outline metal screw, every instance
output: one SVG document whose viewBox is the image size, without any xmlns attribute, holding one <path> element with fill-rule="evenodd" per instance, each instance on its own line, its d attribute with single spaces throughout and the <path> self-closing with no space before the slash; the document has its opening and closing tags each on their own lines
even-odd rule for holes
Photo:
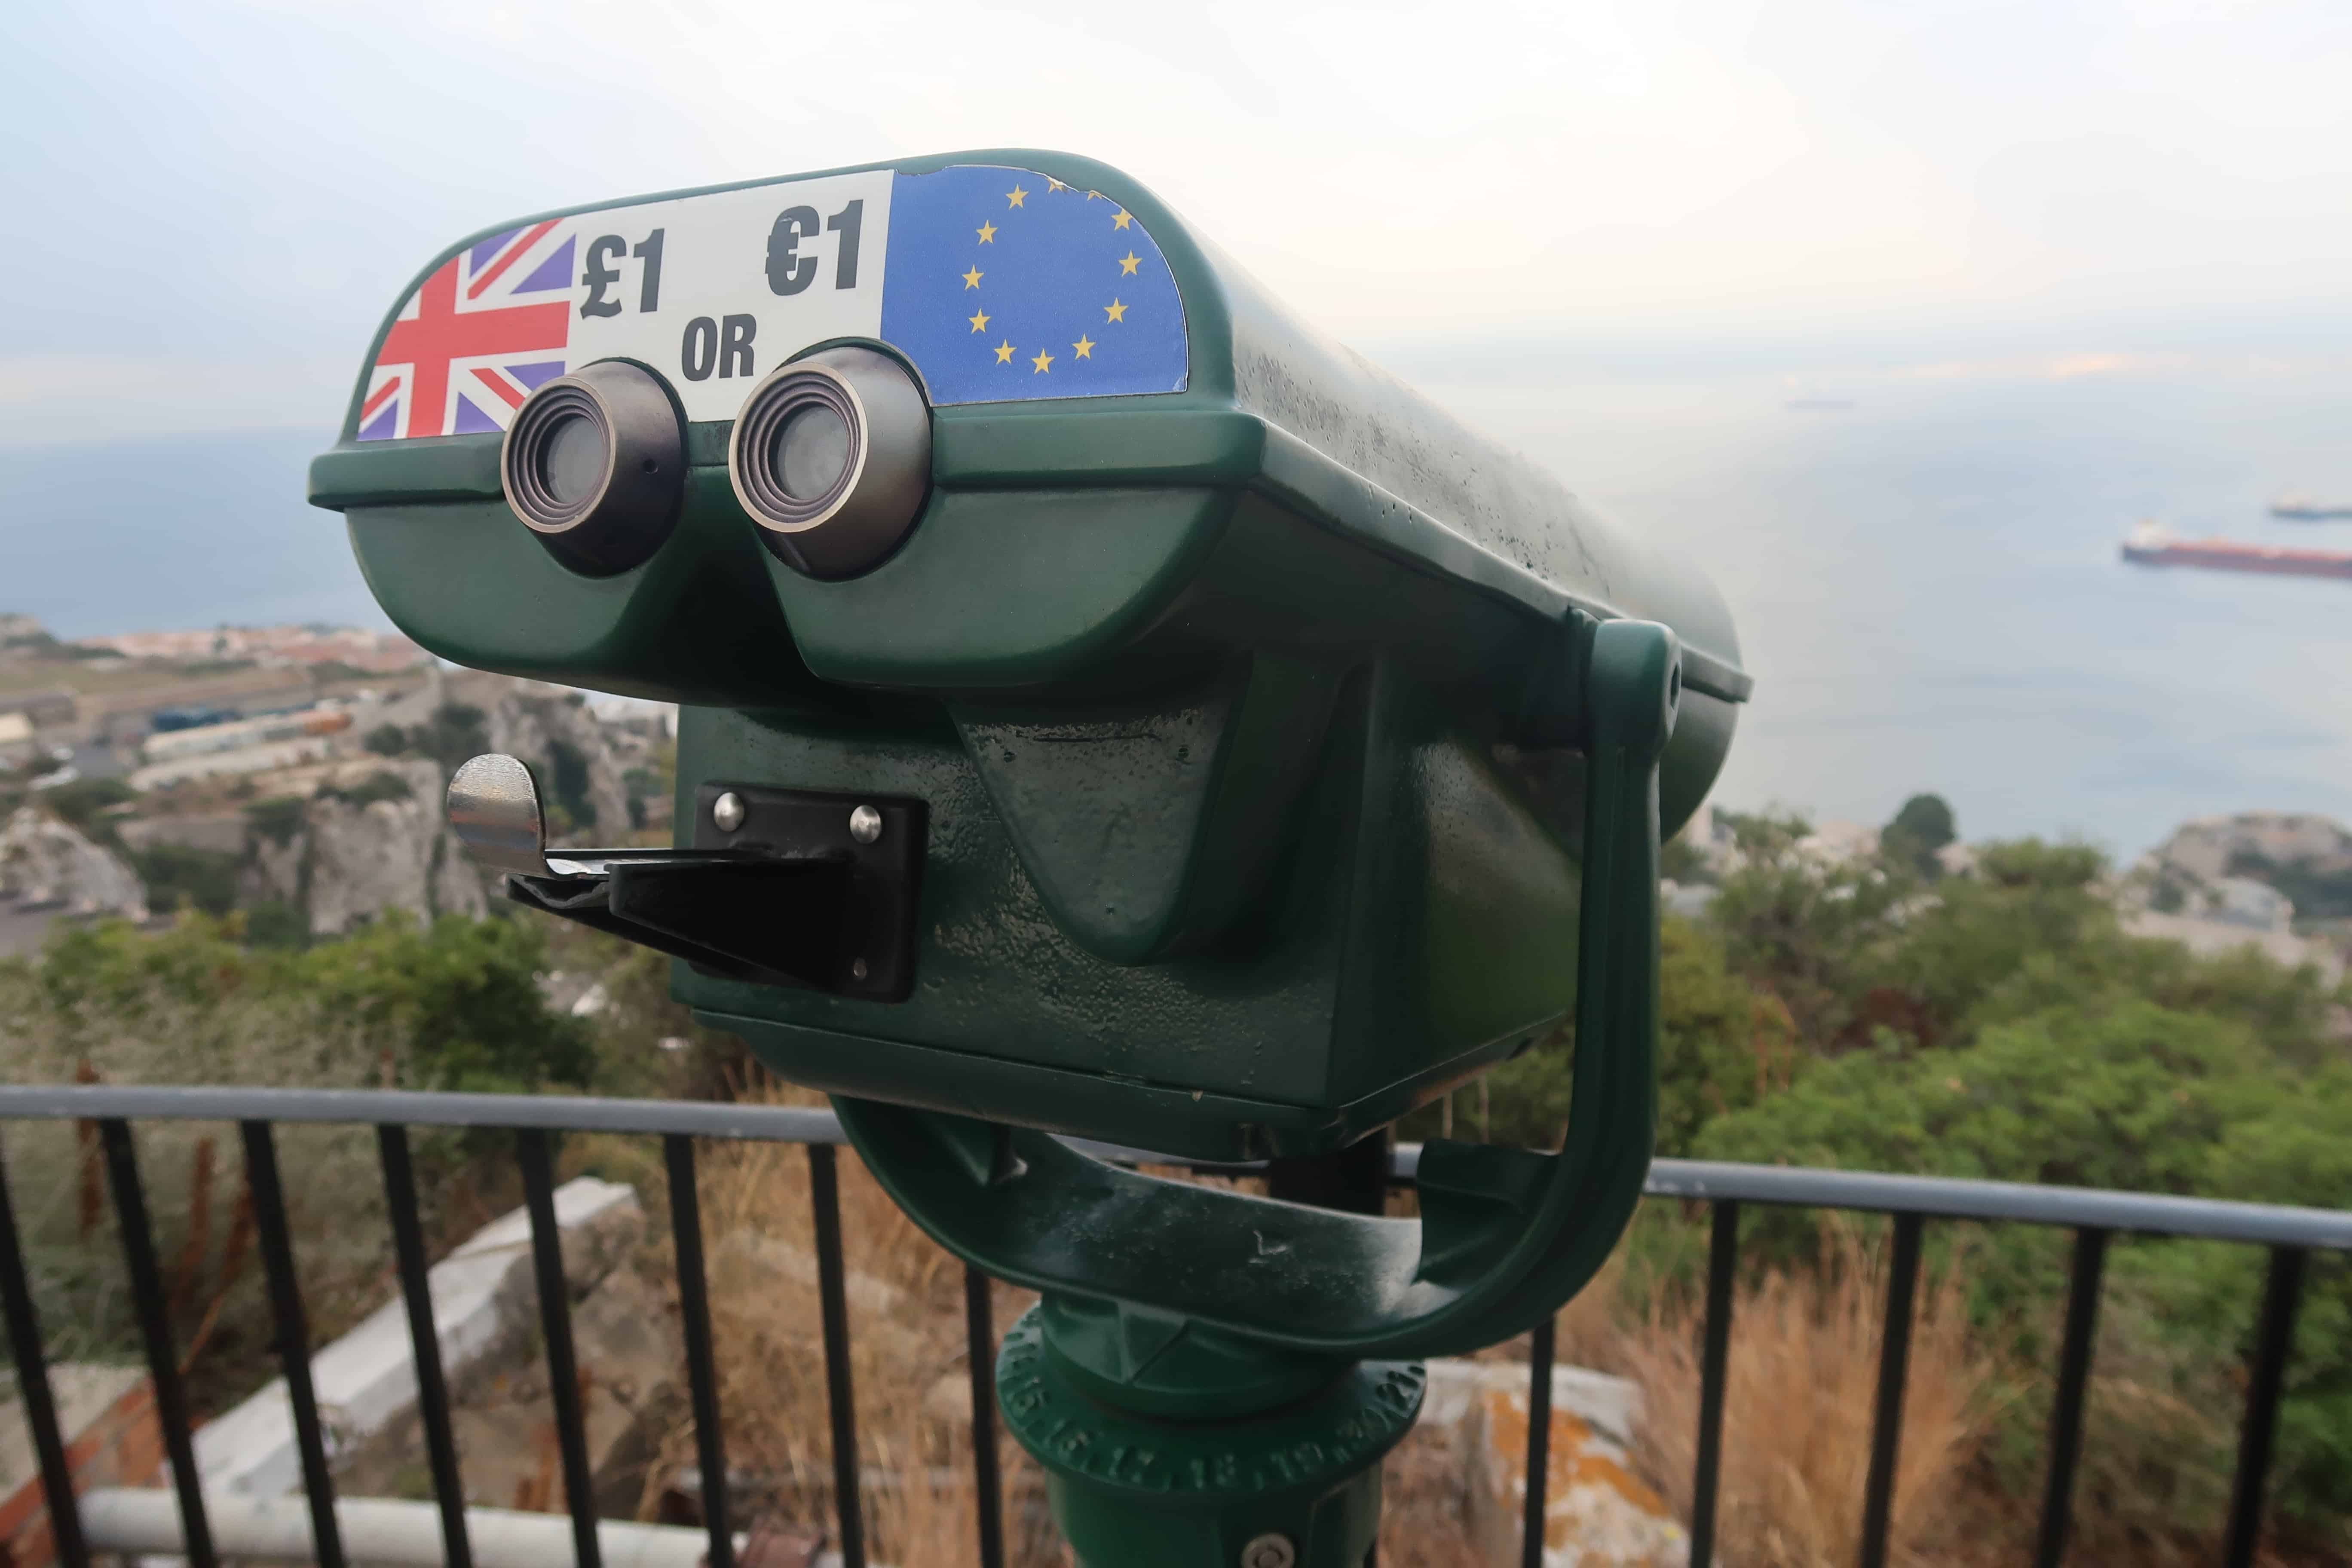
<svg viewBox="0 0 2352 1568">
<path fill-rule="evenodd" d="M 723 832 L 731 832 L 742 826 L 746 814 L 744 803 L 736 793 L 730 791 L 721 794 L 711 805 L 711 817 L 715 826 Z"/>
<path fill-rule="evenodd" d="M 1241 1568 L 1292 1568 L 1296 1559 L 1295 1546 L 1288 1536 L 1270 1531 L 1254 1538 L 1245 1544 L 1241 1552 Z"/>
<path fill-rule="evenodd" d="M 869 967 L 867 963 L 863 957 L 854 960 L 851 969 L 853 978 L 859 981 L 865 981 L 869 975 Z"/>
<path fill-rule="evenodd" d="M 851 811 L 849 822 L 852 837 L 861 844 L 872 844 L 880 837 L 883 827 L 883 820 L 878 811 L 869 805 L 860 805 Z"/>
</svg>

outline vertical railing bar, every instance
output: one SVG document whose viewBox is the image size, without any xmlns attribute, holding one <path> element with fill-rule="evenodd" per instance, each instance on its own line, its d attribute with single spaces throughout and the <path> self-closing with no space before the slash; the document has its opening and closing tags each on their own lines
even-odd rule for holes
<svg viewBox="0 0 2352 1568">
<path fill-rule="evenodd" d="M 89 1555 L 80 1524 L 69 1462 L 59 1428 L 37 1318 L 5 1170 L 5 1158 L 0 1158 L 0 1309 L 4 1309 L 24 1412 L 36 1451 L 55 1554 L 69 1568 L 89 1568 Z"/>
<path fill-rule="evenodd" d="M 1865 1489 L 1860 1557 L 1861 1568 L 1883 1568 L 1886 1561 L 1893 1492 L 1899 1453 L 1900 1430 L 1924 1220 L 1920 1214 L 1906 1212 L 1895 1215 L 1894 1246 L 1888 1282 L 1870 1463 Z"/>
<path fill-rule="evenodd" d="M 530 1222 L 532 1253 L 551 1403 L 574 1544 L 575 1568 L 601 1568 L 593 1474 L 587 1452 L 584 1415 L 570 1321 L 570 1300 L 553 1200 L 552 1162 L 546 1131 L 527 1128 L 517 1131 L 517 1152 Z"/>
<path fill-rule="evenodd" d="M 811 1173 L 811 1197 L 818 1260 L 824 1350 L 828 1390 L 842 1568 L 866 1568 L 859 1458 L 856 1431 L 835 1155 L 832 1145 L 813 1143 L 806 1146 Z"/>
<path fill-rule="evenodd" d="M 2050 1455 L 2035 1560 L 2038 1568 L 2057 1568 L 2063 1559 L 2071 1513 L 2071 1497 L 2079 1458 L 2090 1368 L 2094 1352 L 2105 1255 L 2110 1233 L 2100 1227 L 2083 1227 L 2076 1233 L 2058 1378 L 2051 1426 Z"/>
<path fill-rule="evenodd" d="M 2301 1247 L 2277 1247 L 2271 1250 L 2266 1284 L 2261 1307 L 2255 1361 L 2242 1425 L 2225 1542 L 2224 1562 L 2230 1568 L 2250 1568 L 2259 1540 L 2268 1470 L 2272 1459 L 2280 1401 L 2289 1356 L 2306 1254 Z"/>
<path fill-rule="evenodd" d="M 197 1568 L 214 1568 L 216 1562 L 193 1450 L 192 1428 L 167 1313 L 166 1298 L 156 1257 L 130 1126 L 121 1119 L 104 1119 L 99 1123 L 133 1301 L 138 1315 L 153 1388 L 156 1411 L 172 1470 L 182 1521 L 185 1557 Z"/>
<path fill-rule="evenodd" d="M 240 1122 L 248 1189 L 251 1193 L 258 1243 L 265 1268 L 282 1371 L 288 1386 L 305 1495 L 310 1515 L 317 1562 L 324 1568 L 342 1568 L 344 1558 L 334 1507 L 334 1494 L 310 1372 L 309 1335 L 295 1267 L 289 1226 L 269 1122 L 250 1120 Z"/>
<path fill-rule="evenodd" d="M 1522 1568 L 1543 1568 L 1549 1477 L 1549 1448 L 1556 1328 L 1556 1317 L 1548 1313 L 1532 1331 L 1529 1367 L 1528 1427 L 1526 1456 L 1526 1478 L 1522 1552 Z"/>
<path fill-rule="evenodd" d="M 990 1277 L 977 1268 L 967 1263 L 964 1282 L 974 1470 L 981 1568 L 1003 1568 L 1004 1555 L 996 1429 L 994 1361 L 997 1342 L 993 1331 Z"/>
<path fill-rule="evenodd" d="M 470 1544 L 460 1472 L 430 1291 L 407 1130 L 394 1123 L 378 1126 L 378 1142 L 396 1262 L 409 1326 L 420 1417 L 436 1506 L 440 1515 L 446 1568 L 471 1568 Z"/>
<path fill-rule="evenodd" d="M 1739 1206 L 1735 1199 L 1716 1202 L 1711 1216 L 1708 1271 L 1689 1552 L 1689 1568 L 1712 1568 L 1719 1491 L 1722 1426 L 1727 1387 L 1728 1339 L 1733 1308 Z"/>
<path fill-rule="evenodd" d="M 693 1141 L 687 1134 L 669 1134 L 664 1138 L 684 1343 L 701 1484 L 701 1504 L 709 1542 L 706 1568 L 732 1568 L 734 1554 L 726 1485 L 727 1478 L 719 1414 Z"/>
</svg>

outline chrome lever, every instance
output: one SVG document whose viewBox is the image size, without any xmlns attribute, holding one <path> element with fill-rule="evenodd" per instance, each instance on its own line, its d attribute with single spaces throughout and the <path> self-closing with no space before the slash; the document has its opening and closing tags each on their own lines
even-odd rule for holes
<svg viewBox="0 0 2352 1568">
<path fill-rule="evenodd" d="M 471 758 L 457 769 L 446 792 L 445 811 L 450 826 L 473 859 L 489 868 L 520 875 L 542 878 L 559 875 L 549 864 L 545 853 L 545 820 L 534 778 L 526 763 L 511 755 L 490 753 Z"/>
<path fill-rule="evenodd" d="M 613 847 L 562 849 L 548 854 L 544 814 L 533 774 L 526 763 L 508 754 L 489 753 L 471 758 L 457 770 L 448 785 L 445 805 L 446 819 L 469 855 L 483 866 L 515 875 L 538 879 L 594 879 L 607 876 L 616 862 L 645 862 L 672 865 L 739 863 L 754 858 L 743 851 Z"/>
</svg>

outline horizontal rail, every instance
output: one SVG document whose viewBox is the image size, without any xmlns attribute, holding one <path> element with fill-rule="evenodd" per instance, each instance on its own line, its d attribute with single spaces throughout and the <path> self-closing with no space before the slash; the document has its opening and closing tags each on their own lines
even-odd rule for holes
<svg viewBox="0 0 2352 1568">
<path fill-rule="evenodd" d="M 409 1091 L 154 1086 L 0 1086 L 0 1119 L 266 1121 L 289 1122 L 584 1131 L 828 1144 L 846 1142 L 830 1110 L 712 1102 Z M 2336 1250 L 2352 1250 L 2352 1212 L 2016 1183 L 1659 1158 L 1652 1163 L 1645 1189 L 1653 1196 L 1995 1220 Z M 1083 1151 L 1128 1163 L 1160 1163 L 1240 1173 L 1259 1168 L 1248 1163 L 1209 1163 L 1081 1140 L 1070 1141 Z M 1392 1152 L 1391 1178 L 1410 1182 L 1417 1173 L 1421 1146 L 1404 1143 Z"/>
<path fill-rule="evenodd" d="M 843 1143 L 846 1139 L 830 1110 L 704 1101 L 665 1101 L 585 1097 L 388 1090 L 275 1089 L 203 1086 L 0 1086 L 0 1119 L 240 1121 L 667 1134 L 803 1143 Z"/>
<path fill-rule="evenodd" d="M 1733 1201 L 2095 1228 L 2269 1245 L 2352 1250 L 2352 1212 L 2006 1182 L 1664 1159 L 1654 1161 L 1646 1184 L 1648 1194 L 1712 1202 Z"/>
<path fill-rule="evenodd" d="M 177 1492 L 93 1493 L 80 1508 L 89 1540 L 77 1540 L 70 1508 L 58 1523 L 59 1554 L 72 1565 L 135 1534 L 138 1549 L 185 1555 L 198 1568 L 220 1555 L 431 1562 L 461 1567 L 544 1560 L 568 1538 L 573 1563 L 724 1568 L 738 1542 L 730 1524 L 690 1140 L 698 1137 L 805 1144 L 811 1164 L 840 1549 L 832 1568 L 863 1568 L 864 1530 L 833 1147 L 845 1140 L 837 1117 L 825 1109 L 541 1096 L 214 1087 L 0 1087 L 0 1120 L 53 1119 L 93 1123 L 103 1147 Z M 1886 1213 L 1896 1217 L 1860 1561 L 1885 1562 L 1913 1302 L 1925 1220 L 2010 1221 L 2074 1229 L 2077 1240 L 2038 1559 L 2056 1562 L 2066 1540 L 2105 1243 L 2116 1232 L 2265 1245 L 2272 1257 L 2241 1435 L 2225 1561 L 2251 1563 L 2256 1552 L 2305 1258 L 2312 1249 L 2352 1250 L 2352 1213 L 2081 1188 L 1683 1160 L 1655 1160 L 1645 1182 L 1650 1195 L 1708 1204 L 1714 1210 L 1693 1528 L 1695 1564 L 1711 1558 L 1738 1211 L 1746 1204 Z M 700 1531 L 614 1524 L 593 1517 L 546 1134 L 559 1130 L 661 1136 L 668 1165 L 706 1513 Z M 512 1131 L 523 1164 L 543 1331 L 571 1519 L 467 1507 L 441 1375 L 406 1142 L 410 1126 Z M 199 1489 L 169 1319 L 129 1124 L 137 1120 L 241 1122 L 278 1331 L 304 1449 L 304 1499 L 224 1501 Z M 272 1122 L 373 1125 L 377 1131 L 419 1374 L 418 1400 L 434 1470 L 436 1504 L 334 1499 L 307 1385 L 307 1340 L 269 1129 Z M 986 1278 L 967 1271 L 967 1351 L 972 1368 L 982 1563 L 1002 1563 L 1003 1544 L 985 1362 L 993 1337 Z M 0 1289 L 20 1385 L 43 1388 L 47 1376 L 4 1180 L 0 1182 Z M 1537 1331 L 1531 1365 L 1528 1475 L 1544 1476 L 1551 1338 L 1548 1321 Z M 1110 1162 L 1281 1177 L 1263 1163 L 1208 1163 L 1073 1139 L 1072 1146 Z M 51 1502 L 72 1495 L 53 1413 L 37 1397 L 26 1406 Z M 1531 1488 L 1523 1552 L 1538 1557 L 1546 1489 Z M 1407 1185 L 1417 1178 L 1420 1145 L 1392 1150 L 1388 1179 Z M 405 1556 L 379 1550 L 394 1535 Z"/>
</svg>

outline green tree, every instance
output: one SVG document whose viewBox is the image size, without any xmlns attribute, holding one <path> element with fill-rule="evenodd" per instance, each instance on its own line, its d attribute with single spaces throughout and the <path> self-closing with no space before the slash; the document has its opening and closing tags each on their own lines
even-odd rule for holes
<svg viewBox="0 0 2352 1568">
<path fill-rule="evenodd" d="M 538 988 L 536 974 L 544 967 L 545 938 L 538 925 L 517 920 L 477 920 L 446 915 L 426 924 L 390 912 L 340 941 L 312 947 L 294 961 L 298 982 L 329 1009 L 359 1021 L 388 1038 L 404 1063 L 404 1079 L 415 1087 L 479 1091 L 526 1091 L 552 1084 L 585 1089 L 593 1081 L 594 1055 L 592 1034 L 584 1022 L 551 1012 Z"/>
<path fill-rule="evenodd" d="M 319 1038 L 303 1081 L 395 1082 L 413 1088 L 527 1092 L 551 1086 L 590 1089 L 597 1077 L 593 1034 L 585 1021 L 551 1012 L 537 986 L 547 959 L 543 929 L 531 921 L 446 916 L 425 924 L 394 910 L 341 938 L 295 951 L 250 946 L 240 917 L 186 916 L 154 934 L 119 921 L 65 931 L 52 939 L 34 973 L 68 1057 L 110 1040 L 129 1044 L 165 1022 L 177 1037 L 151 1042 L 173 1059 L 131 1069 L 196 1081 L 243 1078 L 236 1036 L 241 1032 Z M 0 1017 L 0 1027 L 38 1022 Z"/>
<path fill-rule="evenodd" d="M 2103 858 L 2092 847 L 2023 840 L 1989 846 L 1980 852 L 1974 875 L 1937 882 L 1934 897 L 1906 910 L 1894 939 L 1885 943 L 1864 979 L 1867 984 L 1897 992 L 1908 1001 L 1904 1030 L 1923 1045 L 1949 1038 L 1978 1004 L 2038 956 L 2063 963 L 2089 948 L 2109 948 L 2122 938 L 2117 917 L 2098 883 L 2106 870 Z"/>
<path fill-rule="evenodd" d="M 489 751 L 488 716 L 482 709 L 467 703 L 448 702 L 437 708 L 426 724 L 415 731 L 410 747 L 437 761 L 446 773 L 451 773 L 466 760 Z"/>
<path fill-rule="evenodd" d="M 1748 1106 L 1788 1084 L 1797 1066 L 1793 1033 L 1784 1011 L 1728 971 L 1721 939 L 1710 929 L 1670 916 L 1662 923 L 1658 1153 L 1685 1155 L 1700 1128 L 1725 1112 Z M 1486 1087 L 1491 1141 L 1530 1147 L 1557 1147 L 1568 1119 L 1572 1093 L 1572 1033 L 1564 1028 L 1490 1073 Z M 1438 1118 L 1425 1110 L 1402 1129 L 1405 1137 L 1436 1136 Z"/>
<path fill-rule="evenodd" d="M 112 809 L 138 799 L 137 794 L 125 780 L 116 777 L 79 779 L 40 793 L 37 797 L 63 822 L 91 840 L 112 847 L 120 843 L 115 828 Z"/>
<path fill-rule="evenodd" d="M 1924 879 L 1933 880 L 1941 875 L 1942 868 L 1936 853 L 1957 840 L 1957 826 L 1953 810 L 1941 795 L 1919 794 L 1908 798 L 1881 833 L 1881 854 L 1901 863 Z"/>
<path fill-rule="evenodd" d="M 129 856 L 134 869 L 146 888 L 150 908 L 163 912 L 185 908 L 225 916 L 237 905 L 240 857 L 226 852 L 169 843 L 158 843 Z"/>
<path fill-rule="evenodd" d="M 1790 1090 L 1715 1121 L 1695 1141 L 1706 1158 L 2180 1193 L 2199 1191 L 2209 1173 L 2209 1150 L 2219 1142 L 2253 1058 L 2241 1028 L 2222 1020 L 2136 1002 L 2117 1007 L 2063 1007 L 1990 1029 L 1970 1047 L 1905 1057 L 1881 1048 L 1816 1065 Z"/>
<path fill-rule="evenodd" d="M 2074 1002 L 1984 1028 L 1974 1045 L 1911 1054 L 1887 1047 L 1815 1066 L 1790 1090 L 1710 1121 L 1695 1142 L 1702 1157 L 2341 1206 L 2352 1187 L 2352 1067 L 2336 1061 L 2305 1074 L 2263 1047 L 2253 1023 L 2115 995 L 2100 985 Z M 2228 1469 L 2229 1428 L 2202 1415 L 2242 1383 L 2263 1265 L 2259 1248 L 2125 1237 L 2114 1263 L 2098 1364 L 2129 1399 L 2093 1436 L 2109 1477 L 2106 1511 L 2165 1530 L 2202 1529 Z M 2352 1272 L 2320 1263 L 2307 1289 L 2280 1440 L 2276 1499 L 2290 1517 L 2325 1527 L 2352 1511 Z M 1969 1265 L 1977 1317 L 2021 1367 L 2047 1368 L 2064 1275 L 2063 1234 L 2037 1226 L 1999 1226 L 1977 1237 Z M 1750 1233 L 1751 1253 L 1801 1258 L 1810 1239 L 1797 1222 L 1774 1215 Z M 2018 1486 L 2031 1482 L 2043 1405 L 2028 1402 L 2008 1437 Z"/>
<path fill-rule="evenodd" d="M 1801 847 L 1811 826 L 1794 816 L 1736 817 L 1723 814 L 1733 829 L 1738 865 L 1725 875 L 1706 914 L 1723 939 L 1728 967 L 1785 1007 L 1799 1039 L 1811 1050 L 1827 1050 L 1856 1024 L 1888 947 L 1900 934 L 1904 911 L 1918 885 L 1898 870 L 1868 860 L 1828 861 Z"/>
</svg>

